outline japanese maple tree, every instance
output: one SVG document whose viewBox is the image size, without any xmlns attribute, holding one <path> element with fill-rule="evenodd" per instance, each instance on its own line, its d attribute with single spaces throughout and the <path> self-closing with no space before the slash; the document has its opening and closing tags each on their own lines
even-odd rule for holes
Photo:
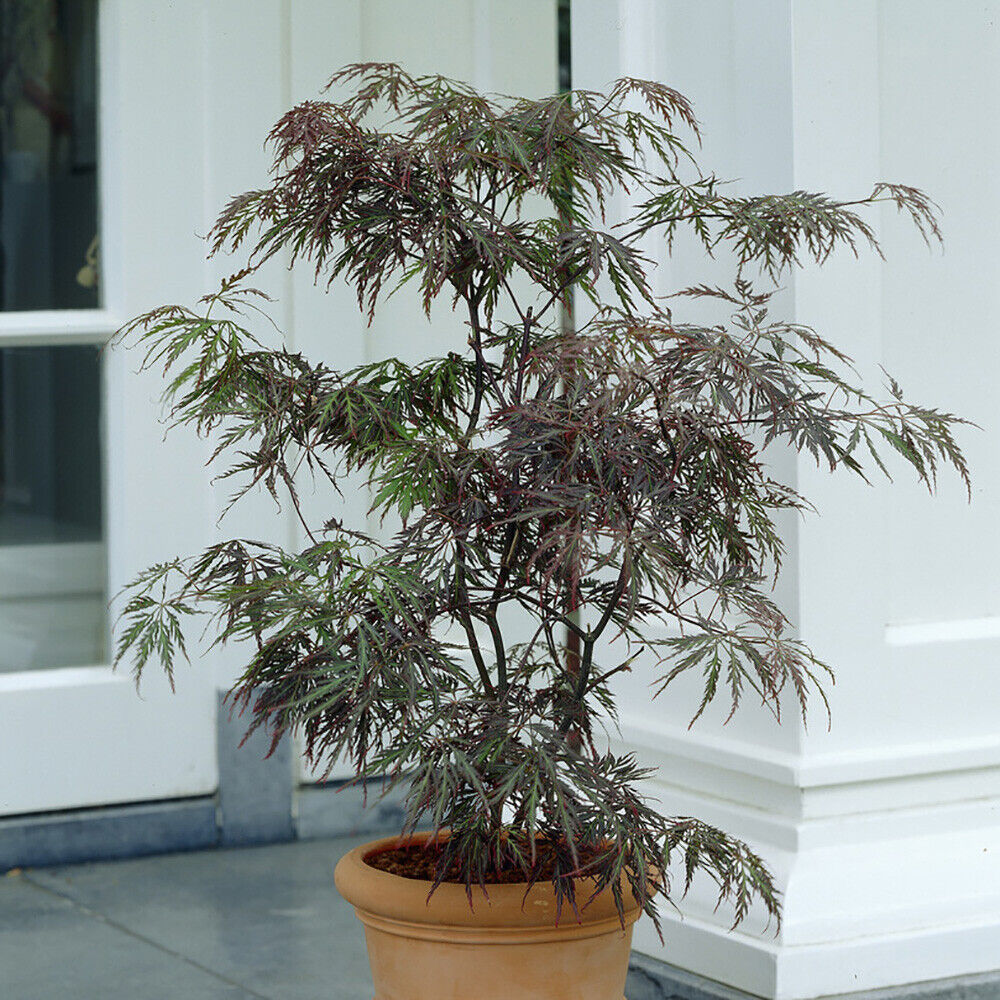
<svg viewBox="0 0 1000 1000">
<path fill-rule="evenodd" d="M 866 197 L 845 201 L 807 191 L 742 198 L 698 167 L 691 150 L 699 128 L 687 99 L 660 83 L 622 78 L 605 93 L 574 91 L 539 100 L 489 95 L 438 76 L 412 77 L 394 64 L 348 65 L 330 81 L 351 95 L 340 101 L 307 101 L 287 113 L 269 133 L 274 165 L 269 185 L 233 198 L 214 226 L 211 250 L 246 253 L 246 266 L 194 308 L 163 306 L 133 320 L 121 334 L 145 346 L 145 365 L 164 368 L 172 418 L 218 440 L 214 458 L 244 491 L 261 483 L 296 508 L 309 536 L 302 552 L 241 539 L 149 568 L 127 588 L 118 651 L 140 673 L 152 658 L 172 672 L 188 616 L 205 615 L 218 643 L 246 639 L 247 665 L 230 696 L 275 738 L 299 728 L 313 760 L 349 757 L 360 776 L 406 785 L 406 826 L 447 830 L 436 875 L 476 885 L 498 871 L 554 880 L 559 895 L 574 904 L 574 876 L 589 875 L 588 891 L 626 886 L 655 918 L 657 896 L 669 897 L 671 864 L 680 858 L 684 881 L 703 869 L 742 919 L 756 897 L 775 915 L 780 897 L 764 864 L 745 844 L 695 819 L 664 817 L 636 788 L 646 774 L 630 753 L 612 753 L 605 732 L 615 721 L 612 675 L 630 669 L 651 670 L 652 697 L 682 673 L 701 673 L 704 693 L 694 713 L 723 696 L 735 711 L 748 691 L 778 714 L 787 692 L 802 709 L 826 668 L 796 636 L 769 594 L 783 551 L 774 515 L 809 503 L 770 473 L 762 450 L 790 446 L 830 468 L 863 476 L 884 447 L 899 455 L 930 488 L 942 464 L 969 480 L 950 414 L 909 403 L 890 379 L 883 399 L 868 394 L 846 356 L 808 327 L 772 316 L 769 303 L 781 275 L 803 261 L 823 262 L 835 249 L 879 251 L 863 209 L 888 200 L 913 221 L 927 242 L 940 238 L 934 205 L 917 189 L 879 182 Z M 261 264 L 277 256 L 325 281 L 346 280 L 370 316 L 391 289 L 418 290 L 426 311 L 439 296 L 462 314 L 469 336 L 446 355 L 410 365 L 392 357 L 342 372 L 284 349 L 267 349 L 255 331 L 265 304 L 248 283 Z M 667 251 L 681 229 L 734 262 L 732 287 L 703 284 L 657 299 L 639 243 L 655 233 Z M 339 486 L 347 474 L 365 476 L 375 516 L 394 515 L 396 530 L 369 534 L 338 521 L 307 525 L 298 500 L 305 468 Z M 726 306 L 728 322 L 704 326 L 681 318 L 689 297 L 711 297 Z M 624 190 L 635 208 L 625 221 L 610 226 L 604 209 Z M 572 328 L 559 317 L 574 297 L 580 318 Z M 511 607 L 524 625 L 508 635 Z"/>
</svg>

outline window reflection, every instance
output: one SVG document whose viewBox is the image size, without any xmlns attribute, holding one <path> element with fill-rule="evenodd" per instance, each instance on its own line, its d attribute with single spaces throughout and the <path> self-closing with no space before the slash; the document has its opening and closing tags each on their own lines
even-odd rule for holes
<svg viewBox="0 0 1000 1000">
<path fill-rule="evenodd" d="M 96 58 L 97 0 L 0 0 L 0 311 L 97 307 L 99 303 L 98 272 L 97 152 L 97 63 Z"/>
<path fill-rule="evenodd" d="M 100 412 L 101 384 L 99 348 L 90 346 L 0 348 L 0 671 L 92 664 L 105 661 L 106 609 L 101 473 Z"/>
</svg>

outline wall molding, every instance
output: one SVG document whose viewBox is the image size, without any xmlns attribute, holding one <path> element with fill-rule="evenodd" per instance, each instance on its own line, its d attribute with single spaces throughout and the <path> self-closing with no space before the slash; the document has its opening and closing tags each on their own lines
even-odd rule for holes
<svg viewBox="0 0 1000 1000">
<path fill-rule="evenodd" d="M 877 780 L 864 778 L 802 788 L 753 775 L 752 764 L 745 771 L 733 766 L 733 756 L 726 757 L 725 766 L 697 757 L 698 744 L 683 747 L 683 752 L 651 746 L 653 735 L 648 729 L 640 742 L 629 740 L 615 744 L 616 751 L 634 751 L 640 763 L 655 769 L 643 789 L 663 810 L 676 815 L 703 815 L 724 828 L 738 830 L 741 835 L 783 851 L 815 850 L 904 838 L 991 829 L 1000 824 L 1000 765 L 958 770 L 942 770 Z M 623 726 L 623 735 L 634 738 L 634 730 Z"/>
<path fill-rule="evenodd" d="M 651 720 L 623 711 L 620 725 L 623 742 L 638 749 L 690 759 L 775 783 L 803 789 L 1000 766 L 1000 733 L 962 739 L 940 740 L 932 744 L 917 743 L 799 755 L 716 733 L 702 732 Z"/>
<path fill-rule="evenodd" d="M 978 641 L 986 639 L 1000 639 L 1000 616 L 984 616 L 982 617 L 935 621 L 927 621 L 891 623 L 885 627 L 885 640 L 888 645 L 899 646 Z"/>
</svg>

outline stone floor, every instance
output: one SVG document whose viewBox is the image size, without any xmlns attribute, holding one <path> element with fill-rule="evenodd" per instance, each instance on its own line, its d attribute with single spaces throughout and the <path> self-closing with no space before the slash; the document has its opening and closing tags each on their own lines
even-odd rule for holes
<svg viewBox="0 0 1000 1000">
<path fill-rule="evenodd" d="M 0 999 L 5 1000 L 127 1000 L 371 1000 L 372 990 L 361 926 L 333 887 L 333 869 L 340 856 L 370 836 L 188 853 L 12 872 L 0 878 Z"/>
<path fill-rule="evenodd" d="M 258 847 L 226 848 L 11 872 L 0 876 L 0 1000 L 371 1000 L 372 988 L 361 926 L 333 886 L 333 869 L 341 854 L 373 836 L 369 833 L 356 837 L 301 841 Z M 754 1000 L 746 994 L 635 955 L 626 991 L 630 1000 Z M 1000 1000 L 1000 981 L 993 975 L 853 995 L 840 1000 Z"/>
</svg>

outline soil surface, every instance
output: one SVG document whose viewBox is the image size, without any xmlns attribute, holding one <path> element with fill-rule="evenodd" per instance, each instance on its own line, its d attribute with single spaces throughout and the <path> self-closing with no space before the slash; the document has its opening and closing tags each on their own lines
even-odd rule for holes
<svg viewBox="0 0 1000 1000">
<path fill-rule="evenodd" d="M 418 844 L 378 851 L 363 858 L 366 864 L 381 871 L 407 878 L 433 882 L 436 876 L 436 868 L 441 852 L 440 846 Z M 487 884 L 526 884 L 525 874 L 519 867 L 485 873 L 483 881 Z M 551 853 L 539 848 L 538 857 L 537 878 L 540 882 L 550 880 L 554 871 L 555 859 Z M 591 861 L 600 856 L 599 849 L 582 848 L 577 850 L 581 868 L 586 869 Z M 464 884 L 464 880 L 459 873 L 457 866 L 453 865 L 443 882 L 449 883 Z"/>
</svg>

